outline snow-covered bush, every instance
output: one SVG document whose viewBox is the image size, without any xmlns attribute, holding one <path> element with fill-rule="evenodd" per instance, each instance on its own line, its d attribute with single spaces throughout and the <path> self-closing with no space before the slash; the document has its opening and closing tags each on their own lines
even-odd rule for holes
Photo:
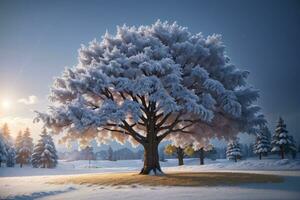
<svg viewBox="0 0 300 200">
<path fill-rule="evenodd" d="M 256 141 L 254 147 L 254 153 L 258 155 L 259 155 L 259 159 L 263 158 L 262 157 L 262 155 L 267 156 L 268 152 L 270 152 L 270 133 L 269 129 L 266 126 L 261 129 L 261 130 L 257 135 L 256 137 Z"/>
<path fill-rule="evenodd" d="M 272 143 L 272 149 L 271 151 L 275 153 L 279 153 L 281 155 L 281 159 L 284 159 L 286 153 L 292 153 L 292 155 L 296 153 L 297 150 L 296 147 L 295 141 L 294 141 L 292 136 L 288 135 L 288 132 L 286 128 L 286 124 L 285 124 L 283 119 L 280 116 L 278 123 L 276 127 L 275 132 L 273 135 L 271 145 Z"/>
<path fill-rule="evenodd" d="M 230 160 L 234 160 L 236 163 L 239 158 L 240 160 L 242 156 L 239 142 L 237 140 L 235 141 L 230 141 L 227 146 L 226 155 L 227 159 Z"/>
<path fill-rule="evenodd" d="M 31 162 L 33 167 L 38 168 L 38 167 L 45 168 L 52 168 L 56 167 L 57 163 L 57 154 L 56 149 L 52 138 L 47 132 L 45 128 L 40 136 L 41 137 L 38 141 L 38 142 L 35 146 L 33 151 L 32 156 Z"/>
<path fill-rule="evenodd" d="M 47 127 L 58 133 L 65 133 L 62 141 L 67 142 L 76 139 L 81 143 L 85 145 L 96 138 L 100 144 L 112 139 L 124 144 L 128 140 L 134 145 L 140 144 L 144 147 L 145 153 L 144 166 L 140 173 L 148 175 L 153 169 L 154 173 L 161 171 L 159 162 L 158 149 L 159 143 L 167 137 L 174 142 L 201 143 L 209 137 L 216 137 L 230 139 L 241 131 L 252 133 L 256 132 L 258 126 L 266 123 L 263 115 L 259 113 L 260 108 L 253 104 L 259 96 L 257 90 L 246 83 L 249 72 L 241 70 L 231 63 L 225 52 L 225 47 L 221 40 L 221 36 L 215 34 L 205 38 L 201 33 L 193 34 L 185 27 L 180 26 L 176 23 L 171 23 L 158 21 L 150 26 L 131 27 L 123 26 L 118 28 L 115 36 L 106 33 L 101 42 L 94 40 L 87 46 L 82 46 L 79 50 L 79 63 L 75 66 L 64 71 L 61 77 L 56 78 L 50 94 L 50 98 L 53 104 L 47 113 L 38 113 L 37 121 L 41 119 Z"/>
</svg>

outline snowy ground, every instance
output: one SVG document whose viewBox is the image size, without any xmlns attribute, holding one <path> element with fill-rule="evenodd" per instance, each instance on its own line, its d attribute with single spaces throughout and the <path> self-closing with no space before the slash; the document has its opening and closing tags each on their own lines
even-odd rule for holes
<svg viewBox="0 0 300 200">
<path fill-rule="evenodd" d="M 132 185 L 134 186 L 116 186 L 116 187 L 85 185 L 50 185 L 45 182 L 55 175 L 64 175 L 90 173 L 110 173 L 119 172 L 138 171 L 142 165 L 142 161 L 138 160 L 120 161 L 113 162 L 109 161 L 93 161 L 89 169 L 88 161 L 74 161 L 70 162 L 64 161 L 60 161 L 57 169 L 34 169 L 30 167 L 18 168 L 0 168 L 0 199 L 98 199 L 140 199 L 142 198 L 146 200 L 151 198 L 160 199 L 170 199 L 174 200 L 181 199 L 277 199 L 300 199 L 300 160 L 276 160 L 272 159 L 259 161 L 255 159 L 251 159 L 234 163 L 226 160 L 206 161 L 206 165 L 199 166 L 199 159 L 185 159 L 185 166 L 177 167 L 177 160 L 170 160 L 162 163 L 164 172 L 179 171 L 187 171 L 191 172 L 204 171 L 228 171 L 254 173 L 273 174 L 284 176 L 285 180 L 283 183 L 251 184 L 246 184 L 237 186 L 199 187 L 151 187 Z"/>
</svg>

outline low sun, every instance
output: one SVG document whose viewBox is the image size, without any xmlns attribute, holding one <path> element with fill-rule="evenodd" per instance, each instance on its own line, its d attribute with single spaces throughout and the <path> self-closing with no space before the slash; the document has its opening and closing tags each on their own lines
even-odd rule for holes
<svg viewBox="0 0 300 200">
<path fill-rule="evenodd" d="M 10 100 L 11 99 L 3 99 L 1 103 L 2 108 L 6 110 L 9 110 L 11 108 L 12 104 Z"/>
</svg>

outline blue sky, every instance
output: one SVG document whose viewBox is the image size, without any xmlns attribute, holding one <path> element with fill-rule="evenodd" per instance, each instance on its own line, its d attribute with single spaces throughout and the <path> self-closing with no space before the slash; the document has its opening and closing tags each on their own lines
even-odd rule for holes
<svg viewBox="0 0 300 200">
<path fill-rule="evenodd" d="M 86 44 L 94 38 L 100 39 L 106 30 L 113 34 L 118 24 L 137 25 L 152 24 L 158 19 L 172 21 L 177 21 L 180 25 L 187 26 L 192 33 L 202 32 L 205 36 L 216 32 L 222 34 L 228 54 L 236 65 L 251 72 L 249 82 L 261 91 L 261 97 L 258 103 L 262 106 L 272 130 L 276 124 L 277 119 L 281 114 L 286 121 L 291 133 L 300 140 L 298 121 L 300 121 L 300 70 L 299 66 L 300 32 L 300 1 L 218 1 L 214 0 L 210 1 L 131 1 L 91 1 L 65 1 L 8 1 L 0 0 L 0 99 L 9 98 L 13 105 L 9 110 L 0 110 L 0 124 L 9 119 L 18 121 L 16 127 L 12 127 L 13 131 L 30 124 L 34 114 L 32 110 L 45 110 L 47 106 L 46 98 L 54 76 L 58 76 L 66 66 L 71 66 L 77 64 L 77 50 L 81 44 Z M 29 99 L 30 94 L 36 96 L 38 100 L 30 104 Z M 33 128 L 34 134 L 38 134 L 38 127 Z M 20 99 L 28 100 L 23 102 Z"/>
</svg>

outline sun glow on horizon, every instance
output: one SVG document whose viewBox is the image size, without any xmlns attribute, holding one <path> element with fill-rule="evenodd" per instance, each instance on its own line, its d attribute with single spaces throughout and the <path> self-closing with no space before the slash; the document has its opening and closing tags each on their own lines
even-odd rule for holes
<svg viewBox="0 0 300 200">
<path fill-rule="evenodd" d="M 3 110 L 10 110 L 12 106 L 12 101 L 8 98 L 4 99 L 1 101 L 1 106 Z"/>
</svg>

